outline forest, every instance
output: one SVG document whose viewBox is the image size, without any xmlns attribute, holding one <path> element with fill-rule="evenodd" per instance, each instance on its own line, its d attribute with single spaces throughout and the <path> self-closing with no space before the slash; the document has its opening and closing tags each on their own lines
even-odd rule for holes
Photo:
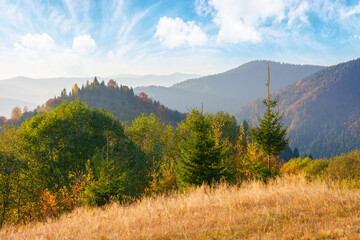
<svg viewBox="0 0 360 240">
<path fill-rule="evenodd" d="M 19 116 L 18 126 L 9 123 L 2 126 L 0 140 L 0 226 L 20 225 L 59 217 L 63 214 L 81 206 L 105 206 L 111 203 L 130 204 L 146 196 L 154 196 L 179 191 L 183 193 L 193 186 L 207 185 L 222 182 L 232 185 L 238 185 L 251 180 L 266 182 L 285 174 L 305 174 L 308 180 L 316 178 L 334 182 L 341 188 L 360 188 L 359 150 L 346 155 L 330 159 L 314 160 L 308 157 L 300 158 L 297 149 L 293 151 L 288 148 L 279 112 L 272 111 L 278 100 L 265 99 L 264 104 L 268 104 L 268 115 L 264 114 L 264 121 L 271 119 L 273 126 L 282 132 L 279 140 L 272 134 L 272 141 L 278 142 L 278 146 L 263 147 L 268 143 L 263 143 L 267 133 L 260 121 L 259 126 L 252 126 L 245 122 L 238 126 L 235 117 L 221 111 L 214 114 L 206 113 L 201 109 L 190 109 L 183 121 L 176 123 L 164 117 L 166 112 L 175 113 L 164 107 L 164 112 L 154 111 L 161 106 L 143 95 L 135 96 L 130 89 L 118 86 L 110 81 L 107 85 L 95 82 L 79 89 L 76 84 L 69 95 L 64 90 L 60 97 L 49 100 L 44 106 L 42 111 L 27 112 L 30 117 Z M 102 109 L 91 106 L 75 97 L 90 92 L 88 99 L 98 91 L 109 91 L 106 96 L 119 93 L 119 96 L 129 95 L 130 99 L 137 104 L 145 101 L 152 112 L 144 113 L 130 121 L 125 121 Z M 286 158 L 279 154 L 286 149 Z M 109 101 L 105 98 L 98 103 Z M 129 104 L 125 100 L 121 105 Z"/>
</svg>

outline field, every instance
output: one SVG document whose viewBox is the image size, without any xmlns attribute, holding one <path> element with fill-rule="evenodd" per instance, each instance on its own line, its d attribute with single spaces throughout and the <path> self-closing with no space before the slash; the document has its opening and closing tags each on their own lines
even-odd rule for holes
<svg viewBox="0 0 360 240">
<path fill-rule="evenodd" d="M 0 231 L 0 239 L 360 239 L 360 190 L 340 190 L 332 189 L 324 183 L 309 183 L 301 176 L 279 178 L 265 185 L 259 182 L 251 182 L 245 183 L 240 186 L 229 186 L 223 183 L 213 187 L 203 186 L 189 190 L 186 194 L 177 193 L 149 198 L 145 198 L 131 205 L 121 206 L 117 204 L 110 205 L 105 208 L 80 208 L 55 220 L 49 220 L 44 223 L 31 224 L 15 228 L 11 227 L 6 227 Z"/>
</svg>

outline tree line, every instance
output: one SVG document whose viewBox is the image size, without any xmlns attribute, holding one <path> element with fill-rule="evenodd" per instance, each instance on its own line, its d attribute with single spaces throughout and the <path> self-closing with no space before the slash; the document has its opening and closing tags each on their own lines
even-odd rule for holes
<svg viewBox="0 0 360 240">
<path fill-rule="evenodd" d="M 182 191 L 191 186 L 223 180 L 235 184 L 247 179 L 265 179 L 271 175 L 276 175 L 279 171 L 278 157 L 271 157 L 272 169 L 267 168 L 268 156 L 250 139 L 249 128 L 246 122 L 237 127 L 235 118 L 222 112 L 214 114 L 203 113 L 201 110 L 193 109 L 188 113 L 186 119 L 176 126 L 163 122 L 154 114 L 140 116 L 131 122 L 122 122 L 106 111 L 87 106 L 85 102 L 76 101 L 64 102 L 54 109 L 37 115 L 21 124 L 21 127 L 3 126 L 1 130 L 0 145 L 0 224 L 17 224 L 59 216 L 63 213 L 81 205 L 100 206 L 113 201 L 122 202 L 130 202 L 142 196 L 163 193 L 178 189 Z"/>
<path fill-rule="evenodd" d="M 20 127 L 6 126 L 1 128 L 0 144 L 0 227 L 4 224 L 17 224 L 59 216 L 64 212 L 69 211 L 80 205 L 101 206 L 113 201 L 122 202 L 130 202 L 142 196 L 164 193 L 177 189 L 184 191 L 193 185 L 210 184 L 224 180 L 231 184 L 236 184 L 249 179 L 260 179 L 266 181 L 267 177 L 278 175 L 281 164 L 277 155 L 285 149 L 287 144 L 286 129 L 282 126 L 280 113 L 271 109 L 277 105 L 277 100 L 272 100 L 268 92 L 268 98 L 264 102 L 268 109 L 263 119 L 259 118 L 260 125 L 252 129 L 245 121 L 241 126 L 237 126 L 235 118 L 222 112 L 211 114 L 205 113 L 201 110 L 193 109 L 188 112 L 186 118 L 176 126 L 164 123 L 153 112 L 149 115 L 144 114 L 130 122 L 122 122 L 106 111 L 93 107 L 89 107 L 78 99 L 74 101 L 64 101 L 54 109 L 41 113 L 22 123 Z M 92 84 L 81 89 L 75 85 L 72 91 L 73 96 L 100 86 L 96 78 Z M 139 99 L 151 107 L 155 104 L 144 94 L 140 94 Z M 120 89 L 114 81 L 109 81 L 108 88 Z M 59 100 L 64 100 L 68 95 L 64 89 Z M 58 104 L 56 99 L 48 104 Z M 269 90 L 270 72 L 267 84 Z"/>
</svg>

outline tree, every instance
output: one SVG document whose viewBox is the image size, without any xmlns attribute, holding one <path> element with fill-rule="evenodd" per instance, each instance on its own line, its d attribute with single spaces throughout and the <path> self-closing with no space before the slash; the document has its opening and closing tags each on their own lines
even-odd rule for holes
<svg viewBox="0 0 360 240">
<path fill-rule="evenodd" d="M 6 117 L 2 116 L 0 116 L 0 125 L 1 127 L 4 123 L 5 125 L 6 120 L 7 121 Z"/>
<path fill-rule="evenodd" d="M 172 126 L 164 123 L 152 113 L 148 117 L 144 114 L 133 120 L 130 126 L 127 126 L 125 130 L 127 135 L 134 143 L 138 145 L 147 156 L 149 160 L 148 170 L 151 177 L 149 188 L 147 189 L 146 193 L 151 194 L 164 192 L 176 188 L 175 171 L 175 160 L 178 155 L 178 139 Z"/>
<path fill-rule="evenodd" d="M 95 75 L 93 83 L 95 86 L 99 85 L 99 81 L 98 81 L 96 76 Z"/>
<path fill-rule="evenodd" d="M 17 106 L 13 108 L 11 114 L 11 119 L 20 119 L 20 118 L 22 114 L 21 108 L 18 106 Z"/>
<path fill-rule="evenodd" d="M 64 88 L 61 92 L 61 98 L 63 98 L 67 97 L 67 90 Z"/>
<path fill-rule="evenodd" d="M 56 108 L 43 114 L 35 116 L 29 121 L 22 124 L 18 131 L 20 135 L 24 140 L 24 150 L 28 160 L 37 170 L 36 174 L 38 179 L 42 182 L 42 189 L 46 188 L 53 192 L 58 191 L 63 186 L 68 187 L 73 182 L 69 175 L 79 173 L 80 175 L 86 173 L 86 164 L 90 159 L 90 167 L 94 174 L 94 181 L 98 181 L 103 176 L 108 176 L 108 173 L 115 174 L 123 180 L 124 184 L 122 192 L 124 195 L 133 197 L 141 194 L 146 185 L 147 180 L 145 175 L 142 175 L 147 167 L 145 159 L 138 148 L 125 136 L 121 122 L 116 119 L 110 114 L 104 111 L 93 108 L 88 108 L 86 104 L 77 100 L 73 102 L 65 102 Z M 103 167 L 110 162 L 111 171 Z M 105 197 L 110 200 L 110 195 Z M 119 199 L 124 196 L 118 196 Z"/>
<path fill-rule="evenodd" d="M 301 155 L 299 155 L 299 152 L 296 146 L 293 152 L 293 158 L 297 158 Z"/>
<path fill-rule="evenodd" d="M 113 88 L 118 89 L 119 87 L 116 82 L 117 81 L 115 81 L 112 79 L 110 79 L 107 84 L 107 85 L 109 88 Z"/>
<path fill-rule="evenodd" d="M 190 113 L 188 113 L 186 121 L 179 127 L 182 132 L 183 139 L 181 140 L 179 145 L 180 151 L 180 156 L 177 163 L 176 170 L 176 178 L 178 187 L 182 190 L 192 185 L 210 184 L 215 181 L 219 181 L 221 179 L 223 171 L 223 167 L 221 163 L 223 156 L 222 145 L 218 145 L 211 131 L 211 123 L 202 112 L 193 108 Z"/>
<path fill-rule="evenodd" d="M 78 94 L 79 88 L 77 84 L 74 84 L 72 90 L 73 95 L 74 95 Z"/>
<path fill-rule="evenodd" d="M 268 169 L 271 170 L 270 161 L 271 156 L 281 153 L 285 149 L 288 143 L 288 139 L 286 136 L 287 132 L 287 128 L 282 125 L 281 121 L 283 116 L 278 110 L 276 111 L 273 110 L 276 106 L 279 100 L 278 97 L 272 100 L 270 94 L 270 77 L 269 62 L 268 65 L 268 78 L 266 86 L 268 87 L 268 94 L 267 99 L 262 100 L 267 109 L 262 119 L 258 116 L 259 125 L 255 128 L 251 128 L 251 135 L 252 139 L 256 142 L 259 147 L 268 157 Z"/>
<path fill-rule="evenodd" d="M 33 176 L 30 165 L 22 153 L 23 143 L 16 132 L 16 128 L 13 126 L 5 126 L 0 129 L 0 229 L 3 224 L 15 224 L 27 222 L 36 215 L 36 196 L 38 193 L 38 186 L 37 181 Z"/>
</svg>

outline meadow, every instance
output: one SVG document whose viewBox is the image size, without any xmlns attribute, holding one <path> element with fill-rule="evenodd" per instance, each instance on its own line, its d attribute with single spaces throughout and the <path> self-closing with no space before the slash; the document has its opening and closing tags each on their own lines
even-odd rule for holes
<svg viewBox="0 0 360 240">
<path fill-rule="evenodd" d="M 169 194 L 143 198 L 132 204 L 127 205 L 111 204 L 101 208 L 95 208 L 81 207 L 56 219 L 49 219 L 45 222 L 36 223 L 14 227 L 4 227 L 0 232 L 0 239 L 360 239 L 360 190 L 343 190 L 335 189 L 325 182 L 316 181 L 310 182 L 300 175 L 286 175 L 270 181 L 266 184 L 260 181 L 251 181 L 243 183 L 239 186 L 231 186 L 225 183 L 220 183 L 215 186 L 208 186 L 204 185 L 190 189 L 185 193 L 174 192 Z"/>
</svg>

